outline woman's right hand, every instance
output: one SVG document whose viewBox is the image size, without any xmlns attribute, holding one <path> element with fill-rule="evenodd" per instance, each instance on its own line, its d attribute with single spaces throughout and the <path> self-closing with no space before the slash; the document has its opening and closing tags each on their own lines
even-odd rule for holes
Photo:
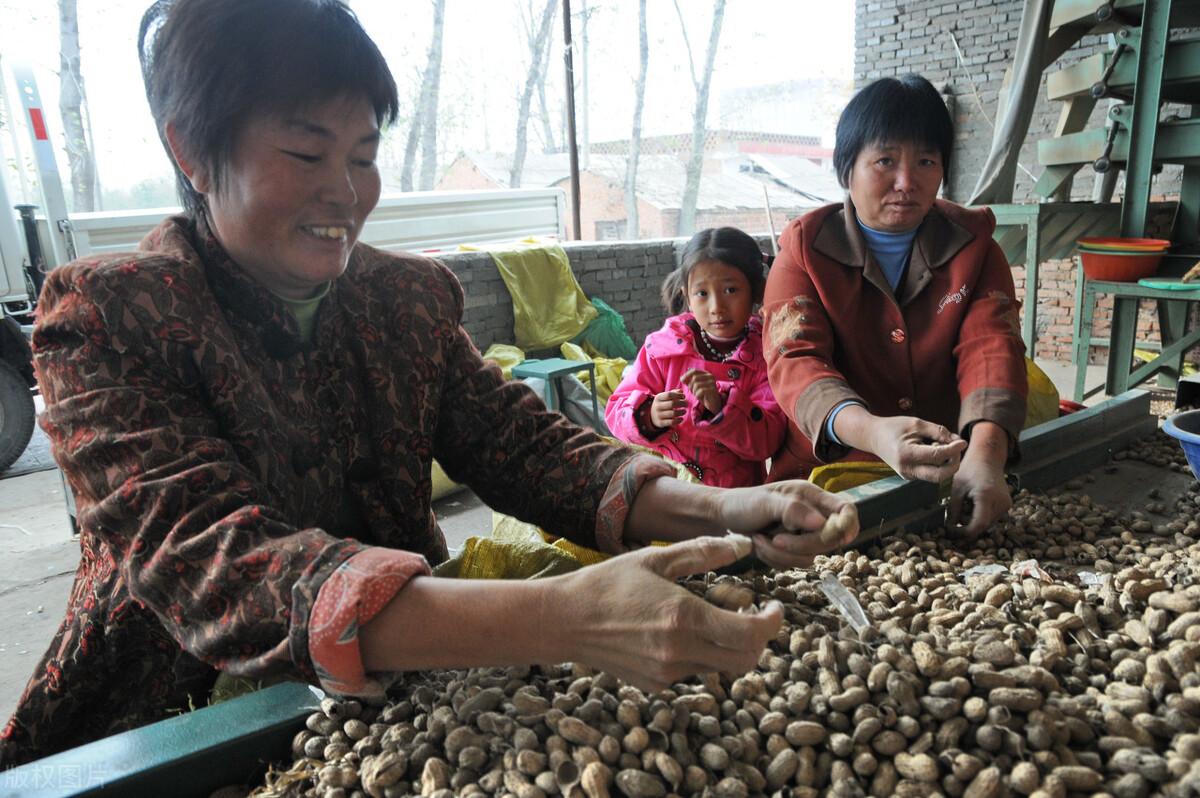
<svg viewBox="0 0 1200 798">
<path fill-rule="evenodd" d="M 905 479 L 917 479 L 936 483 L 951 478 L 958 469 L 962 455 L 968 446 L 966 441 L 943 426 L 914 417 L 897 416 L 893 417 L 872 417 L 868 430 L 869 450 Z"/>
<path fill-rule="evenodd" d="M 644 690 L 657 691 L 695 674 L 710 672 L 743 673 L 754 668 L 766 644 L 776 636 L 783 619 L 783 607 L 773 600 L 756 612 L 740 614 L 716 607 L 673 582 L 686 575 L 703 573 L 732 563 L 751 553 L 751 541 L 740 534 L 723 537 L 702 537 L 664 547 L 647 547 L 564 576 L 554 590 L 548 592 L 542 627 L 545 633 L 565 637 L 558 649 L 568 657 L 605 671 Z"/>
<path fill-rule="evenodd" d="M 650 421 L 657 428 L 664 429 L 675 425 L 681 420 L 686 410 L 687 403 L 683 392 L 679 390 L 661 392 L 654 396 L 650 408 Z"/>
</svg>

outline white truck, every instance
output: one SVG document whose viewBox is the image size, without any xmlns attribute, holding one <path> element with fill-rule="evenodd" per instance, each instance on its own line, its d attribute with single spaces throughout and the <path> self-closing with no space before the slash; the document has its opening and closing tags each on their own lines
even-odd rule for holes
<svg viewBox="0 0 1200 798">
<path fill-rule="evenodd" d="M 36 292 L 32 263 L 25 248 L 1 174 L 0 177 L 0 216 L 0 472 L 9 467 L 23 452 L 32 434 L 35 417 L 34 391 L 36 387 L 27 333 L 31 326 Z"/>
</svg>

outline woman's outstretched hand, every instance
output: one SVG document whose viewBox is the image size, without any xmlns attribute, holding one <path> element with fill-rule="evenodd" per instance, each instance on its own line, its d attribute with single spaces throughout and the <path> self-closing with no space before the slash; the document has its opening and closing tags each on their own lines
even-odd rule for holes
<svg viewBox="0 0 1200 798">
<path fill-rule="evenodd" d="M 857 516 L 855 512 L 853 526 L 845 530 L 841 538 L 835 541 L 823 540 L 820 531 L 828 518 L 850 503 L 846 499 L 825 491 L 804 480 L 791 480 L 754 487 L 730 489 L 721 492 L 716 499 L 718 516 L 727 529 L 752 536 L 756 557 L 774 568 L 808 567 L 816 556 L 852 542 L 858 533 Z"/>
<path fill-rule="evenodd" d="M 733 535 L 722 537 L 701 537 L 664 547 L 647 547 L 555 579 L 561 583 L 547 593 L 543 627 L 546 633 L 566 636 L 564 652 L 578 660 L 646 690 L 659 691 L 691 675 L 708 672 L 743 673 L 754 668 L 767 642 L 774 638 L 783 620 L 783 607 L 774 600 L 755 612 L 737 613 L 714 606 L 677 584 L 673 580 L 726 566 L 749 554 L 753 545 L 745 536 Z"/>
</svg>

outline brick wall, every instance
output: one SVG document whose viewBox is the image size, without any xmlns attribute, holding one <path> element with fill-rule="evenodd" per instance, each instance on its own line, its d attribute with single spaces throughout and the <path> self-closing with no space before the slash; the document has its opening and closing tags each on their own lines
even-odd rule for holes
<svg viewBox="0 0 1200 798">
<path fill-rule="evenodd" d="M 968 200 L 989 151 L 999 89 L 1016 50 L 1023 0 L 856 0 L 855 80 L 858 87 L 878 78 L 919 72 L 952 99 L 956 138 L 945 194 L 947 198 L 962 202 Z M 1072 261 L 1050 261 L 1040 265 L 1037 356 L 1069 362 L 1075 304 L 1075 275 Z M 1033 191 L 1034 177 L 1043 171 L 1037 161 L 1036 142 L 1053 134 L 1062 104 L 1046 100 L 1046 74 L 1070 65 L 1099 50 L 1107 49 L 1106 36 L 1085 37 L 1043 75 L 1028 134 L 1022 147 L 1014 194 L 1014 202 L 1037 201 Z M 1155 178 L 1152 193 L 1158 198 L 1178 198 L 1181 176 L 1180 167 L 1168 166 Z M 1152 303 L 1144 302 L 1139 318 L 1139 340 L 1158 340 Z M 1095 175 L 1087 166 L 1076 175 L 1072 199 L 1090 200 Z M 1111 298 L 1102 302 L 1097 311 L 1093 336 L 1106 336 L 1111 312 Z M 1092 113 L 1089 126 L 1101 127 L 1109 102 L 1103 99 Z M 1024 296 L 1024 268 L 1013 268 L 1019 296 Z M 1103 357 L 1103 350 L 1093 350 L 1093 360 Z"/>
</svg>

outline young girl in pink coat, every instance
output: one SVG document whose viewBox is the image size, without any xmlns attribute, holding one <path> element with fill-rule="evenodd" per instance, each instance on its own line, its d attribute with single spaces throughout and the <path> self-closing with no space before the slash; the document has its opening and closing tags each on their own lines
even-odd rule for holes
<svg viewBox="0 0 1200 798">
<path fill-rule="evenodd" d="M 637 358 L 608 402 L 605 415 L 608 426 L 618 439 L 652 448 L 689 468 L 703 484 L 731 487 L 761 484 L 765 479 L 765 461 L 781 446 L 787 419 L 771 393 L 762 349 L 761 322 L 753 308 L 761 301 L 765 279 L 762 253 L 754 239 L 737 228 L 725 227 L 705 229 L 688 241 L 679 267 L 666 278 L 662 288 L 662 301 L 670 315 L 661 329 L 648 335 Z"/>
</svg>

